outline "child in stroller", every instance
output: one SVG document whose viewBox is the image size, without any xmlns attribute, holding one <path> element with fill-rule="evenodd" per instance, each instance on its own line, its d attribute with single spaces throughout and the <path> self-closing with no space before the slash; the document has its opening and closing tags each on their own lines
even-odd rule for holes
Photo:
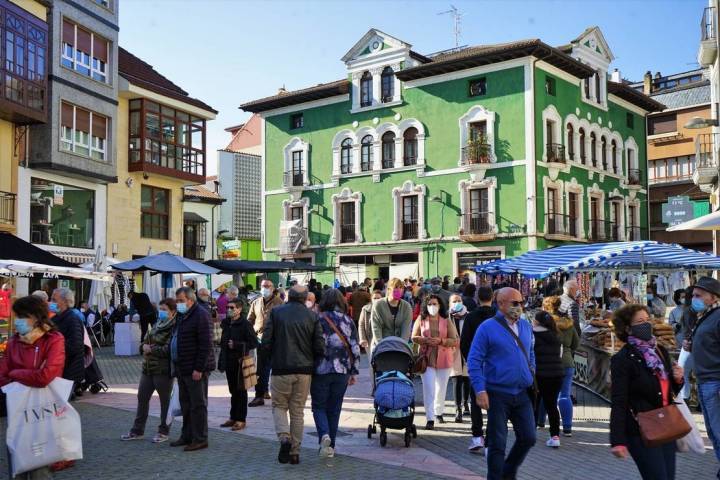
<svg viewBox="0 0 720 480">
<path fill-rule="evenodd" d="M 411 375 L 414 358 L 411 348 L 406 341 L 399 337 L 386 337 L 375 347 L 372 357 L 372 364 L 375 376 L 374 408 L 375 412 L 373 423 L 368 426 L 368 439 L 377 431 L 377 424 L 380 424 L 380 445 L 384 447 L 387 442 L 387 429 L 405 430 L 404 437 L 405 446 L 409 448 L 412 438 L 417 438 L 417 431 L 414 424 L 415 402 L 415 393 Z"/>
</svg>

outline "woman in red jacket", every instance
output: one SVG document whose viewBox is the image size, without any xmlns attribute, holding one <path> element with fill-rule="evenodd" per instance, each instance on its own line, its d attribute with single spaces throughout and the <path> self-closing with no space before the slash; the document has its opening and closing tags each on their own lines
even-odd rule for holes
<svg viewBox="0 0 720 480">
<path fill-rule="evenodd" d="M 62 334 L 58 332 L 52 321 L 48 317 L 48 308 L 46 303 L 40 298 L 33 296 L 26 296 L 15 301 L 12 307 L 16 317 L 14 324 L 17 333 L 10 338 L 4 357 L 0 358 L 0 387 L 16 381 L 29 387 L 44 388 L 56 378 L 62 375 L 65 362 L 65 343 Z M 45 478 L 42 471 L 48 471 L 47 467 L 23 474 L 15 478 Z"/>
</svg>

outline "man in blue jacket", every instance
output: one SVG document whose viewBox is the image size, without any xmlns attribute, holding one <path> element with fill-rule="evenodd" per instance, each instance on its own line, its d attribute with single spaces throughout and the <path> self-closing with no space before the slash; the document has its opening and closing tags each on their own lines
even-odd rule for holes
<svg viewBox="0 0 720 480">
<path fill-rule="evenodd" d="M 520 292 L 512 288 L 503 288 L 496 293 L 498 311 L 496 315 L 482 323 L 474 336 L 468 359 L 468 370 L 477 405 L 488 411 L 486 435 L 488 480 L 516 479 L 518 469 L 536 440 L 534 413 L 528 390 L 534 383 L 533 379 L 535 364 L 532 327 L 528 322 L 521 320 L 524 300 Z M 506 458 L 505 454 L 508 430 L 507 424 L 509 418 L 517 439 Z"/>
</svg>

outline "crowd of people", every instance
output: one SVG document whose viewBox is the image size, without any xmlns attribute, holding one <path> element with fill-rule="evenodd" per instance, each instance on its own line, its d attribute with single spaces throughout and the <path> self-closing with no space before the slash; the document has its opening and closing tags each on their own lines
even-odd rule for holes
<svg viewBox="0 0 720 480">
<path fill-rule="evenodd" d="M 468 279 L 427 279 L 366 280 L 350 286 L 324 287 L 312 279 L 307 286 L 294 283 L 286 289 L 277 288 L 270 279 L 262 279 L 258 296 L 250 301 L 247 292 L 230 285 L 214 297 L 208 289 L 185 286 L 154 306 L 144 293 L 133 293 L 130 302 L 142 325 L 142 367 L 139 378 L 136 419 L 122 441 L 144 439 L 150 399 L 156 391 L 161 403 L 161 417 L 152 443 L 168 442 L 171 430 L 167 420 L 175 383 L 183 420 L 181 433 L 169 444 L 189 452 L 208 447 L 208 378 L 215 369 L 225 374 L 230 397 L 228 420 L 219 426 L 236 431 L 246 428 L 248 407 L 261 407 L 270 399 L 279 446 L 279 463 L 299 464 L 304 424 L 303 410 L 309 395 L 321 457 L 334 457 L 340 416 L 347 388 L 358 380 L 361 354 L 370 354 L 385 337 L 399 337 L 415 347 L 417 357 L 427 363 L 421 374 L 426 430 L 433 430 L 450 421 L 461 423 L 469 415 L 471 424 L 470 453 L 485 454 L 489 480 L 513 478 L 548 421 L 546 447 L 561 448 L 561 437 L 572 438 L 574 355 L 580 344 L 581 319 L 576 280 L 568 280 L 559 288 L 545 291 L 539 307 L 529 316 L 528 299 L 512 287 L 470 283 Z M 694 286 L 673 295 L 677 307 L 669 314 L 683 347 L 678 363 L 655 339 L 650 318 L 658 306 L 651 288 L 643 304 L 633 303 L 617 289 L 608 290 L 606 300 L 616 337 L 626 343 L 611 359 L 611 453 L 619 458 L 632 457 L 643 479 L 667 480 L 675 478 L 675 440 L 648 447 L 637 414 L 672 405 L 675 398 L 689 398 L 689 369 L 694 371 L 708 433 L 718 456 L 720 443 L 720 282 L 704 276 Z M 0 363 L 0 386 L 17 381 L 32 387 L 45 387 L 57 376 L 81 383 L 84 369 L 86 311 L 76 310 L 73 292 L 60 287 L 49 297 L 41 291 L 14 301 L 15 332 Z M 445 399 L 450 379 L 454 380 L 455 418 L 445 418 Z M 508 422 L 513 426 L 516 441 L 507 452 Z"/>
</svg>

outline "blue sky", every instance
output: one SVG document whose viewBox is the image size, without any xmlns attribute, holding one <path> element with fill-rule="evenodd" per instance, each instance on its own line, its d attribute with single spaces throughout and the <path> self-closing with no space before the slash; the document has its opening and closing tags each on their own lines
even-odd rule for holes
<svg viewBox="0 0 720 480">
<path fill-rule="evenodd" d="M 674 73 L 695 68 L 702 12 L 708 2 L 704 0 L 556 0 L 447 1 L 333 0 L 310 1 L 181 0 L 120 0 L 120 45 L 154 66 L 161 73 L 220 112 L 216 120 L 208 125 L 208 150 L 210 163 L 214 164 L 217 149 L 225 146 L 229 138 L 223 128 L 243 122 L 249 115 L 237 109 L 242 102 L 274 94 L 283 85 L 289 90 L 343 78 L 346 70 L 340 59 L 369 28 L 374 27 L 412 44 L 414 50 L 426 54 L 453 47 L 454 41 L 452 17 L 438 13 L 449 9 L 452 2 L 463 15 L 461 44 L 474 45 L 538 37 L 552 45 L 565 44 L 589 26 L 597 25 L 601 28 L 616 58 L 613 64 L 627 78 L 639 81 L 646 70 Z"/>
</svg>

